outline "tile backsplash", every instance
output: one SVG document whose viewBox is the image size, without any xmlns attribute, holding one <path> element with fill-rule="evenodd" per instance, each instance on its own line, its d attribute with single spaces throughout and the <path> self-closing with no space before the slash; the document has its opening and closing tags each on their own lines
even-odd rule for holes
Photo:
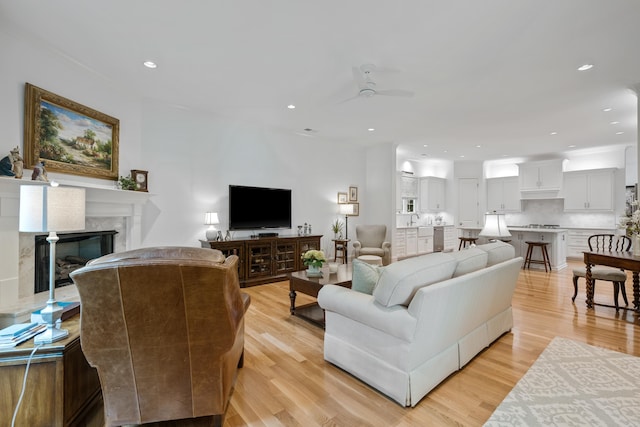
<svg viewBox="0 0 640 427">
<path fill-rule="evenodd" d="M 563 199 L 545 199 L 541 200 L 522 200 L 522 212 L 506 214 L 506 220 L 508 225 L 544 224 L 556 224 L 568 228 L 617 228 L 618 218 L 615 213 L 611 212 L 606 213 L 600 212 L 586 213 L 580 213 L 564 212 L 564 203 Z"/>
</svg>

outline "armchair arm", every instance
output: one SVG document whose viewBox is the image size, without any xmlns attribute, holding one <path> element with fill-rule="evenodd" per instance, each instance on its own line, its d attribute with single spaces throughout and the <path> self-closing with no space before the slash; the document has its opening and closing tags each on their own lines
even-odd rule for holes
<svg viewBox="0 0 640 427">
<path fill-rule="evenodd" d="M 383 242 L 381 247 L 386 250 L 390 250 L 391 248 L 391 243 L 386 241 L 384 242 Z"/>
<path fill-rule="evenodd" d="M 360 253 L 362 246 L 361 242 L 356 240 L 356 241 L 353 242 L 353 257 L 356 258 L 361 255 L 360 254 Z"/>
</svg>

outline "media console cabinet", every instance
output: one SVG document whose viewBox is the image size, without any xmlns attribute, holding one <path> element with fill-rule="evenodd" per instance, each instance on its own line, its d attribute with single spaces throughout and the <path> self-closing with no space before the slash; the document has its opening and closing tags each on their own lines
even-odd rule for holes
<svg viewBox="0 0 640 427">
<path fill-rule="evenodd" d="M 301 258 L 306 251 L 311 249 L 320 250 L 320 242 L 322 235 L 313 235 L 299 236 L 290 236 L 265 237 L 257 238 L 242 238 L 223 241 L 213 241 L 201 240 L 202 247 L 220 250 L 225 256 L 234 255 L 239 256 L 239 279 L 241 287 L 246 287 L 283 280 L 287 280 L 287 274 L 291 272 L 306 269 Z"/>
</svg>

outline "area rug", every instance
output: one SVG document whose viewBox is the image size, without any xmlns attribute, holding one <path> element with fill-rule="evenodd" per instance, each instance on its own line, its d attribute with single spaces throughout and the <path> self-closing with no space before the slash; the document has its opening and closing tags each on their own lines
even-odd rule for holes
<svg viewBox="0 0 640 427">
<path fill-rule="evenodd" d="M 563 338 L 556 337 L 552 341 L 494 412 L 485 425 L 490 427 L 501 426 L 640 426 L 640 358 Z"/>
</svg>

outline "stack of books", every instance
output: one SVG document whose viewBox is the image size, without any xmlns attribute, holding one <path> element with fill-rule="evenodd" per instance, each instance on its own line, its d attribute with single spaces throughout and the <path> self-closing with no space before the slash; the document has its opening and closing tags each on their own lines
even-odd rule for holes
<svg viewBox="0 0 640 427">
<path fill-rule="evenodd" d="M 13 347 L 25 341 L 46 330 L 47 324 L 40 324 L 36 322 L 32 322 L 30 323 L 24 323 L 11 325 L 1 330 L 0 331 L 0 349 Z"/>
</svg>

